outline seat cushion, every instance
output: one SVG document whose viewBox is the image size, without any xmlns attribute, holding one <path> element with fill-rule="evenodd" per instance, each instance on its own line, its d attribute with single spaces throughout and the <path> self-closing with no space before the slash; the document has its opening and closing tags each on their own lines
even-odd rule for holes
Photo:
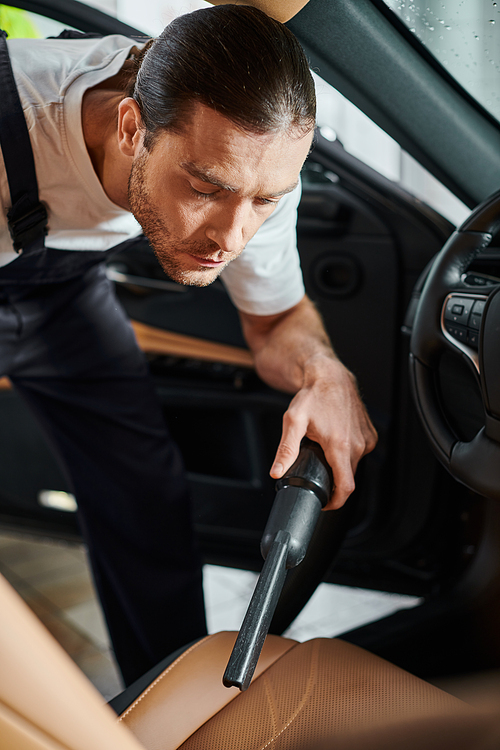
<svg viewBox="0 0 500 750">
<path fill-rule="evenodd" d="M 280 641 L 286 642 L 283 653 L 263 664 L 246 692 L 238 693 L 235 688 L 225 689 L 228 696 L 227 704 L 214 712 L 214 696 L 219 690 L 234 634 L 217 634 L 223 638 L 213 650 L 209 639 L 203 647 L 184 656 L 183 672 L 187 676 L 192 668 L 199 681 L 199 662 L 204 649 L 212 653 L 203 678 L 203 691 L 185 684 L 182 694 L 182 708 L 178 702 L 180 682 L 184 682 L 184 678 L 177 680 L 174 709 L 170 703 L 169 688 L 173 665 L 161 691 L 154 695 L 159 684 L 151 689 L 123 719 L 147 750 L 173 750 L 179 746 L 184 750 L 259 750 L 269 748 L 276 750 L 293 750 L 331 735 L 396 717 L 437 716 L 443 713 L 461 713 L 474 710 L 461 701 L 360 648 L 337 639 L 317 639 L 301 644 L 271 636 L 275 655 Z M 185 741 L 174 745 L 172 739 L 180 737 L 176 727 L 181 710 Z M 204 701 L 210 705 L 205 722 L 197 729 L 196 722 L 202 714 Z M 193 721 L 189 727 L 185 717 Z"/>
<path fill-rule="evenodd" d="M 337 639 L 316 639 L 296 646 L 264 672 L 245 693 L 222 710 L 188 739 L 182 746 L 182 750 L 261 750 L 266 747 L 275 750 L 294 750 L 333 734 L 403 715 L 410 717 L 420 714 L 433 715 L 455 710 L 457 714 L 471 710 L 466 704 L 391 664 L 355 646 Z"/>
<path fill-rule="evenodd" d="M 187 738 L 221 709 L 240 695 L 237 688 L 225 688 L 222 683 L 222 677 L 237 635 L 233 632 L 221 632 L 202 639 L 186 650 L 156 678 L 120 716 L 119 721 L 127 726 L 147 750 L 175 750 Z M 256 678 L 285 653 L 296 645 L 296 641 L 276 636 L 267 636 L 255 673 Z"/>
</svg>

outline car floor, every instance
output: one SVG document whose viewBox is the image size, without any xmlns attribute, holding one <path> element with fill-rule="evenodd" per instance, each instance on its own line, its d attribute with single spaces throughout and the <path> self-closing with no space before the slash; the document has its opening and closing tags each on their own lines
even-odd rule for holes
<svg viewBox="0 0 500 750">
<path fill-rule="evenodd" d="M 122 690 L 121 678 L 115 665 L 105 625 L 95 594 L 83 545 L 57 541 L 7 532 L 0 532 L 0 573 L 9 581 L 56 639 L 93 683 L 107 701 Z M 415 597 L 404 596 L 322 583 L 307 606 L 287 631 L 287 635 L 300 641 L 319 636 L 331 637 L 361 625 L 381 618 L 399 609 L 416 606 L 420 601 Z M 204 569 L 204 588 L 209 632 L 238 629 L 253 591 L 257 575 L 251 572 L 206 565 Z"/>
</svg>

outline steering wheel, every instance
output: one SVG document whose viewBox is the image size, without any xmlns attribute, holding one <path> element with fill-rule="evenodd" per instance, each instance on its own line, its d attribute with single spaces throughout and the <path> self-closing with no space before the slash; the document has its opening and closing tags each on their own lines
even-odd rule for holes
<svg viewBox="0 0 500 750">
<path fill-rule="evenodd" d="M 500 226 L 500 190 L 479 205 L 457 231 L 453 233 L 436 258 L 426 279 L 416 311 L 410 345 L 410 374 L 415 402 L 426 433 L 437 456 L 453 477 L 471 489 L 489 498 L 500 499 L 500 283 L 486 277 L 481 278 L 485 285 L 478 287 L 467 282 L 467 269 L 479 252 L 488 246 Z M 458 352 L 472 368 L 481 391 L 485 415 L 484 425 L 468 443 L 459 440 L 447 422 L 440 401 L 438 381 L 439 360 L 446 350 Z"/>
</svg>

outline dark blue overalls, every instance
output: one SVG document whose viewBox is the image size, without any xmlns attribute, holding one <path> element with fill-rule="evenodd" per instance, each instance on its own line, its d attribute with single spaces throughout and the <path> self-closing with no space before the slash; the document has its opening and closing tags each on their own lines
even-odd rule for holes
<svg viewBox="0 0 500 750">
<path fill-rule="evenodd" d="M 6 375 L 33 411 L 62 462 L 77 499 L 79 519 L 117 660 L 127 685 L 166 655 L 206 633 L 199 555 L 193 538 L 189 497 L 180 453 L 167 431 L 143 355 L 138 348 L 130 323 L 117 301 L 103 264 L 105 256 L 133 242 L 122 244 L 108 252 L 64 251 L 44 247 L 46 213 L 40 202 L 31 146 L 10 64 L 4 35 L 0 37 L 0 139 L 13 204 L 8 219 L 19 258 L 0 269 L 0 375 Z"/>
</svg>

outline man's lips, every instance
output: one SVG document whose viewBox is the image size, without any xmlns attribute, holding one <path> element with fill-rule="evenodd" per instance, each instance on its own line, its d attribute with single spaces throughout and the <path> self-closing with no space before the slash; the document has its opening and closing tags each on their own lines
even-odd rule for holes
<svg viewBox="0 0 500 750">
<path fill-rule="evenodd" d="M 192 259 L 201 266 L 206 267 L 217 267 L 223 264 L 226 261 L 222 260 L 218 261 L 216 260 L 201 258 L 195 255 L 189 254 Z"/>
</svg>

